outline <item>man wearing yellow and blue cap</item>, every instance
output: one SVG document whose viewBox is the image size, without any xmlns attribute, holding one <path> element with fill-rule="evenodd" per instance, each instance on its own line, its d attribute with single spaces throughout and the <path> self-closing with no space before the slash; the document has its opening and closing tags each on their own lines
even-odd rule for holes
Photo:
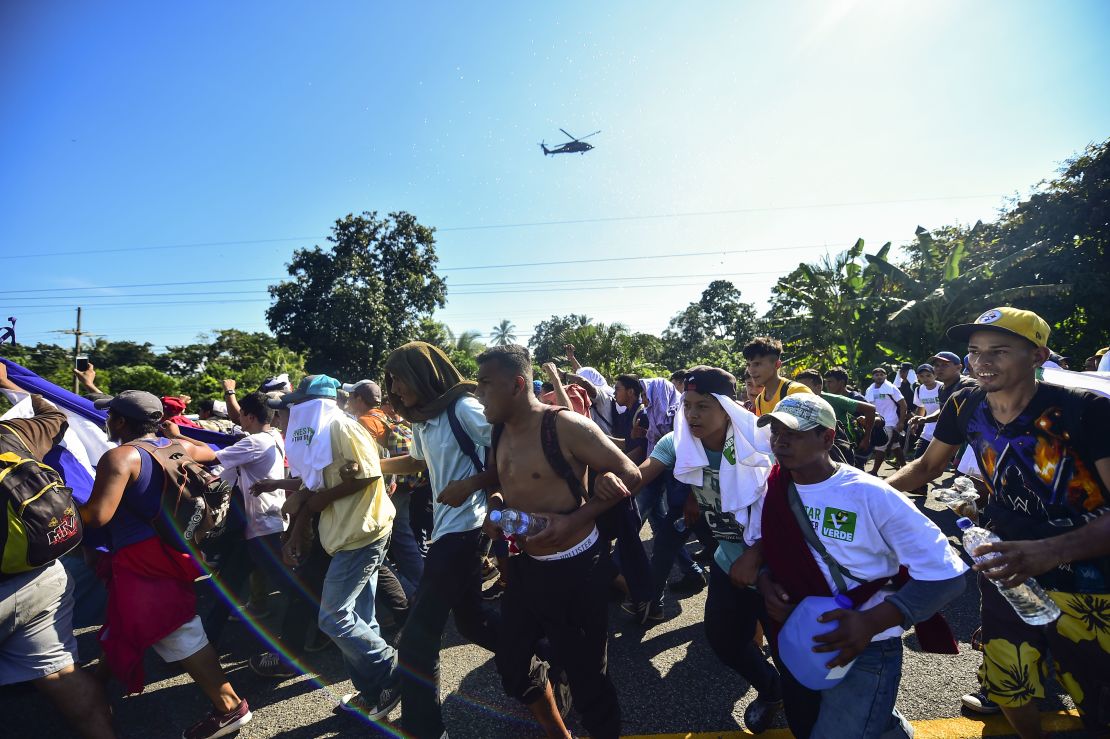
<svg viewBox="0 0 1110 739">
<path fill-rule="evenodd" d="M 1087 729 L 1097 734 L 1110 729 L 1110 625 L 1097 614 L 1110 612 L 1110 457 L 1110 399 L 1082 390 L 1039 383 L 1036 372 L 1048 357 L 1049 325 L 1033 312 L 1003 306 L 984 312 L 972 323 L 955 326 L 948 331 L 949 339 L 967 342 L 972 372 L 981 387 L 955 392 L 942 408 L 931 443 L 923 457 L 888 479 L 891 485 L 902 490 L 917 488 L 940 475 L 961 443 L 970 444 L 990 494 L 979 521 L 1004 541 L 980 547 L 975 554 L 997 553 L 990 570 L 982 573 L 1003 587 L 1016 587 L 1034 576 L 1064 613 L 1058 621 L 1046 627 L 1033 627 L 1022 621 L 994 587 L 981 586 L 984 660 L 980 675 L 987 697 L 998 704 L 1021 737 L 1041 735 L 1035 698 L 1043 698 L 1044 655 L 1051 651 L 1058 677 L 1077 704 Z M 1015 688 L 1013 675 L 1022 682 Z"/>
</svg>

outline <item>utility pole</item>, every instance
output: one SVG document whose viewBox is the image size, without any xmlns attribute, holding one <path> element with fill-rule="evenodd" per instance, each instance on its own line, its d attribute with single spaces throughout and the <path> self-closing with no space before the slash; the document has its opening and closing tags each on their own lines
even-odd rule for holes
<svg viewBox="0 0 1110 739">
<path fill-rule="evenodd" d="M 82 307 L 76 307 L 76 328 L 58 331 L 57 333 L 68 334 L 74 335 L 75 339 L 73 362 L 73 367 L 76 367 L 76 360 L 81 351 L 81 337 L 94 335 L 82 330 Z M 74 381 L 73 390 L 75 394 L 79 393 L 79 381 L 75 374 Z"/>
</svg>

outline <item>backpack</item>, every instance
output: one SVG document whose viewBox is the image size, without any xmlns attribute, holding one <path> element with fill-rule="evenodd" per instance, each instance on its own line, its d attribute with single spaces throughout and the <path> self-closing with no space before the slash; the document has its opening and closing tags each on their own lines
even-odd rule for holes
<svg viewBox="0 0 1110 739">
<path fill-rule="evenodd" d="M 127 444 L 148 453 L 164 472 L 164 483 L 160 509 L 151 524 L 161 540 L 176 551 L 195 554 L 202 542 L 220 537 L 226 530 L 232 489 L 227 482 L 207 470 L 189 457 L 181 443 L 176 441 L 162 447 L 149 442 L 134 441 Z"/>
<path fill-rule="evenodd" d="M 0 424 L 6 433 L 0 433 L 0 504 L 3 508 L 4 521 L 0 533 L 0 576 L 16 575 L 44 567 L 75 548 L 83 539 L 83 524 L 70 488 L 66 487 L 59 473 L 48 465 L 32 457 L 28 446 L 14 428 Z"/>
<path fill-rule="evenodd" d="M 557 417 L 559 413 L 572 410 L 562 406 L 550 406 L 545 408 L 541 423 L 540 433 L 541 445 L 546 461 L 555 473 L 566 482 L 570 491 L 580 502 L 586 500 L 588 496 L 587 491 L 569 463 L 562 454 L 559 442 L 557 427 Z M 497 447 L 504 429 L 504 424 L 496 424 L 493 428 L 491 434 L 491 454 Z"/>
<path fill-rule="evenodd" d="M 447 407 L 448 422 L 461 452 L 471 461 L 477 474 L 485 471 L 485 465 L 477 452 L 477 447 L 471 438 L 462 427 L 455 409 L 456 402 Z"/>
</svg>

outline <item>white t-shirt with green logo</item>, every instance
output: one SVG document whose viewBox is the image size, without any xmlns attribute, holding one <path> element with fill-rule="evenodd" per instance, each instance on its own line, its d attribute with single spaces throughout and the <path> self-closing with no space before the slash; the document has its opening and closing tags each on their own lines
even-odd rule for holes
<svg viewBox="0 0 1110 739">
<path fill-rule="evenodd" d="M 852 466 L 842 464 L 828 480 L 812 485 L 796 485 L 800 497 L 818 537 L 831 556 L 858 581 L 870 581 L 895 575 L 904 564 L 914 579 L 928 581 L 949 579 L 966 572 L 967 568 L 940 530 L 905 496 L 882 481 Z M 892 592 L 884 588 L 861 606 L 860 610 L 866 610 L 884 601 Z M 809 548 L 831 589 L 835 584 L 819 554 Z M 902 627 L 894 627 L 874 636 L 872 641 L 901 636 Z M 847 579 L 848 587 L 854 587 L 852 579 Z"/>
</svg>

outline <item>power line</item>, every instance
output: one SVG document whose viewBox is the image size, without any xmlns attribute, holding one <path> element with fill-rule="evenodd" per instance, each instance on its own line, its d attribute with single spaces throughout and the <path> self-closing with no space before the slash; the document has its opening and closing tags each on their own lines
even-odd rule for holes
<svg viewBox="0 0 1110 739">
<path fill-rule="evenodd" d="M 852 244 L 844 242 L 815 244 L 769 247 L 761 247 L 650 255 L 637 255 L 617 257 L 580 259 L 538 262 L 515 263 L 441 268 L 442 271 L 462 271 L 576 264 L 603 263 L 618 261 L 636 261 L 726 255 L 772 251 L 791 251 L 821 248 L 846 248 Z M 72 287 L 64 288 L 44 288 L 21 290 L 5 290 L 6 294 L 38 292 L 67 292 L 80 290 L 121 289 L 144 287 L 173 287 L 187 285 L 210 284 L 226 284 L 242 282 L 267 281 L 277 281 L 286 279 L 287 275 L 274 277 L 244 278 L 218 280 L 179 281 L 160 283 L 135 283 L 120 285 Z M 502 284 L 502 280 L 494 283 L 456 283 L 453 287 L 460 287 L 496 284 Z M 751 271 L 745 274 L 777 274 L 777 270 L 757 273 Z M 117 294 L 102 297 L 125 297 Z M 902 240 L 899 244 L 910 243 L 910 240 Z M 557 282 L 566 282 L 571 280 L 557 280 Z"/>
<path fill-rule="evenodd" d="M 781 269 L 751 272 L 690 274 L 680 275 L 651 275 L 619 278 L 623 280 L 637 280 L 670 278 L 680 279 L 714 277 L 719 278 L 740 276 L 781 274 Z M 134 297 L 161 297 L 165 293 L 131 293 L 129 294 L 120 294 L 48 296 L 22 296 L 22 300 L 48 300 L 69 299 L 76 300 L 129 298 Z M 539 285 L 570 283 L 585 283 L 612 282 L 615 277 L 603 277 L 601 278 L 580 278 L 527 281 L 526 284 Z M 505 285 L 505 280 L 490 282 L 456 283 L 447 287 L 483 287 Z M 237 294 L 267 292 L 252 290 L 250 291 L 237 291 Z M 187 283 L 173 283 L 178 285 Z"/>
<path fill-rule="evenodd" d="M 666 283 L 633 285 L 614 284 L 601 286 L 580 287 L 540 288 L 486 291 L 454 292 L 453 296 L 474 295 L 491 295 L 517 293 L 532 293 L 571 292 L 589 290 L 600 288 L 614 290 L 619 289 L 626 290 L 668 287 L 699 286 L 701 282 L 670 282 Z M 135 307 L 165 305 L 212 305 L 238 303 L 260 303 L 269 302 L 269 298 L 258 298 L 256 299 L 226 299 L 138 302 L 108 303 L 101 303 L 95 304 L 97 308 L 114 307 Z M 5 307 L 12 309 L 27 307 L 65 307 L 64 305 L 52 306 L 44 306 L 40 304 L 29 306 L 14 305 Z"/>
<path fill-rule="evenodd" d="M 923 202 L 969 200 L 1005 197 L 999 194 L 982 194 L 865 201 L 851 201 L 836 203 L 798 204 L 775 206 L 765 206 L 707 211 L 678 212 L 529 222 L 466 225 L 437 228 L 436 232 L 455 232 L 581 224 L 652 220 L 672 218 L 716 216 L 749 213 L 900 204 Z M 149 251 L 277 243 L 326 239 L 329 235 L 230 240 L 101 249 L 61 251 L 2 255 L 0 260 L 39 258 L 43 257 Z"/>
</svg>

